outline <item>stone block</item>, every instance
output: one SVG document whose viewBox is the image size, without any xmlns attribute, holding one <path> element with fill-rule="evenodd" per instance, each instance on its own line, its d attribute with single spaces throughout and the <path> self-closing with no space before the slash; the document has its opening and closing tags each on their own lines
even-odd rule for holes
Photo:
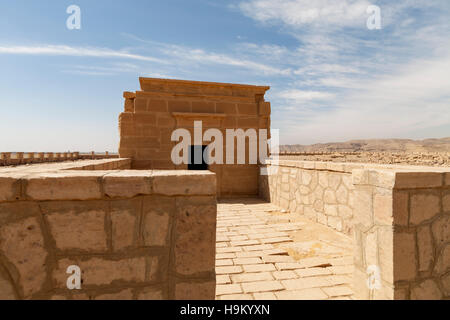
<svg viewBox="0 0 450 320">
<path fill-rule="evenodd" d="M 168 112 L 168 104 L 166 100 L 151 99 L 148 101 L 147 110 L 150 112 Z"/>
<path fill-rule="evenodd" d="M 365 185 L 369 184 L 369 172 L 368 170 L 360 169 L 356 169 L 352 171 L 352 183 L 355 185 Z"/>
<path fill-rule="evenodd" d="M 389 284 L 394 284 L 394 276 L 393 272 L 394 268 L 394 258 L 393 249 L 394 245 L 393 242 L 394 234 L 394 230 L 392 226 L 387 226 L 383 227 L 379 227 L 377 230 L 378 252 L 378 262 L 380 269 L 382 279 Z"/>
<path fill-rule="evenodd" d="M 151 194 L 152 190 L 151 181 L 151 173 L 147 171 L 142 172 L 138 172 L 134 171 L 122 171 L 108 174 L 103 177 L 103 186 L 105 195 L 112 198 L 118 197 L 119 198 L 131 198 L 138 195 L 146 195 Z"/>
<path fill-rule="evenodd" d="M 410 211 L 410 215 L 409 222 L 414 225 L 418 225 L 434 217 L 439 214 L 441 210 L 440 205 L 440 199 L 437 194 L 425 193 L 420 193 L 411 195 Z"/>
<path fill-rule="evenodd" d="M 417 233 L 418 256 L 419 260 L 419 271 L 428 271 L 430 268 L 434 258 L 434 252 L 433 241 L 431 231 L 429 226 L 425 226 L 418 228 Z"/>
<path fill-rule="evenodd" d="M 409 203 L 409 196 L 408 192 L 404 192 L 395 190 L 393 192 L 393 200 L 392 198 L 393 204 L 392 202 L 393 211 L 394 225 L 403 226 L 408 226 L 409 214 L 408 201 Z"/>
<path fill-rule="evenodd" d="M 18 298 L 15 293 L 15 290 L 11 281 L 5 276 L 3 276 L 0 272 L 0 300 L 4 301 L 5 300 L 15 300 Z"/>
<path fill-rule="evenodd" d="M 120 260 L 109 260 L 99 257 L 95 257 L 87 260 L 76 260 L 64 259 L 58 260 L 56 269 L 53 272 L 53 279 L 56 286 L 58 288 L 66 289 L 66 281 L 69 276 L 66 272 L 67 268 L 72 265 L 76 265 L 80 267 L 82 274 L 82 287 L 85 287 L 113 285 L 116 283 L 133 282 L 145 282 L 146 264 L 145 257 L 131 258 L 127 258 Z"/>
<path fill-rule="evenodd" d="M 174 266 L 176 272 L 185 275 L 190 275 L 205 272 L 214 272 L 215 265 L 216 225 L 216 202 L 214 197 L 192 197 L 188 198 L 177 198 L 177 208 L 174 235 L 174 253 L 175 261 Z"/>
<path fill-rule="evenodd" d="M 37 219 L 33 217 L 29 218 L 5 225 L 0 225 L 0 253 L 14 266 L 18 273 L 18 281 L 25 298 L 29 298 L 38 292 L 43 288 L 47 273 L 46 259 L 48 254 L 44 246 L 44 240 L 41 229 L 40 224 Z"/>
<path fill-rule="evenodd" d="M 236 114 L 237 112 L 236 104 L 232 103 L 221 102 L 217 102 L 216 105 L 216 111 L 217 113 L 230 114 Z"/>
<path fill-rule="evenodd" d="M 443 211 L 447 213 L 450 213 L 450 194 L 448 191 L 447 193 L 443 195 L 443 200 L 442 198 L 443 206 Z"/>
<path fill-rule="evenodd" d="M 435 242 L 438 247 L 443 244 L 450 241 L 450 216 L 448 215 L 442 215 L 436 220 L 432 223 L 432 231 Z"/>
<path fill-rule="evenodd" d="M 137 293 L 137 299 L 140 300 L 160 300 L 167 299 L 167 297 L 165 297 L 162 290 L 157 288 L 152 287 L 148 287 L 143 289 Z"/>
<path fill-rule="evenodd" d="M 147 112 L 147 104 L 148 100 L 145 98 L 138 98 L 134 99 L 134 112 L 137 113 Z"/>
<path fill-rule="evenodd" d="M 138 241 L 138 221 L 141 208 L 141 200 L 131 199 L 133 200 L 126 200 L 112 201 L 110 204 L 110 209 L 112 237 L 112 246 L 113 250 L 121 250 L 133 246 Z"/>
<path fill-rule="evenodd" d="M 49 202 L 42 204 L 42 209 L 45 218 L 48 222 L 51 235 L 56 243 L 56 247 L 61 250 L 104 251 L 107 249 L 107 240 L 105 228 L 105 218 L 107 210 L 107 204 L 99 201 L 88 202 Z"/>
<path fill-rule="evenodd" d="M 237 110 L 239 115 L 256 115 L 257 113 L 257 105 L 253 103 L 251 104 L 244 104 L 240 103 L 242 104 L 237 104 Z"/>
<path fill-rule="evenodd" d="M 416 286 L 411 289 L 411 299 L 414 300 L 440 300 L 443 296 L 437 284 L 434 280 L 430 279 L 429 279 L 422 282 Z"/>
<path fill-rule="evenodd" d="M 215 281 L 211 280 L 209 281 L 205 281 L 201 282 L 197 281 L 185 282 L 180 282 L 176 284 L 175 289 L 175 300 L 214 300 L 215 298 L 216 286 Z"/>
<path fill-rule="evenodd" d="M 168 111 L 171 112 L 192 112 L 192 108 L 191 101 L 183 100 L 170 100 L 172 101 L 168 101 Z"/>
<path fill-rule="evenodd" d="M 100 199 L 102 196 L 100 182 L 100 177 L 104 174 L 93 172 L 65 173 L 59 172 L 57 173 L 43 173 L 31 176 L 27 179 L 26 192 L 26 196 L 34 200 L 81 200 Z"/>
<path fill-rule="evenodd" d="M 394 281 L 399 281 L 403 280 L 408 281 L 415 280 L 417 271 L 416 268 L 416 246 L 415 235 L 412 233 L 403 233 L 395 232 L 394 235 Z"/>
<path fill-rule="evenodd" d="M 379 264 L 378 259 L 378 245 L 377 232 L 372 232 L 368 233 L 365 239 L 364 249 L 365 263 L 367 267 L 375 265 L 376 266 L 380 265 Z"/>
<path fill-rule="evenodd" d="M 259 115 L 267 116 L 271 114 L 271 106 L 270 102 L 261 102 L 259 105 Z"/>
<path fill-rule="evenodd" d="M 450 244 L 446 244 L 440 251 L 438 254 L 438 256 L 437 260 L 435 264 L 434 271 L 436 274 L 441 275 L 450 271 Z"/>
<path fill-rule="evenodd" d="M 255 282 L 246 282 L 241 284 L 242 288 L 245 293 L 261 292 L 278 291 L 284 289 L 283 285 L 278 281 L 259 281 Z"/>
<path fill-rule="evenodd" d="M 408 188 L 428 188 L 439 187 L 443 185 L 443 173 L 435 172 L 397 172 L 396 177 L 395 188 L 399 189 Z"/>
<path fill-rule="evenodd" d="M 19 179 L 25 175 L 10 174 L 5 175 L 1 177 L 0 178 L 0 202 L 5 201 L 12 201 L 17 200 L 20 196 L 20 181 Z"/>
<path fill-rule="evenodd" d="M 373 224 L 373 208 L 372 191 L 370 187 L 360 186 L 355 189 L 354 194 L 354 208 L 353 213 L 355 225 L 359 224 L 368 230 Z"/>
<path fill-rule="evenodd" d="M 392 195 L 375 194 L 373 199 L 374 213 L 374 220 L 376 224 L 385 225 L 393 225 L 393 199 Z"/>
<path fill-rule="evenodd" d="M 214 113 L 215 111 L 215 104 L 214 102 L 206 101 L 195 101 L 193 102 L 192 103 L 192 112 L 195 113 Z"/>
<path fill-rule="evenodd" d="M 153 193 L 158 194 L 167 195 L 171 196 L 176 195 L 216 195 L 216 178 L 214 173 L 206 172 L 180 170 L 167 171 L 156 171 L 152 173 L 153 187 Z"/>
<path fill-rule="evenodd" d="M 169 243 L 171 225 L 176 209 L 175 199 L 164 197 L 152 196 L 154 197 L 148 197 L 144 199 L 143 208 L 143 219 L 142 224 L 144 246 L 167 246 Z"/>
</svg>

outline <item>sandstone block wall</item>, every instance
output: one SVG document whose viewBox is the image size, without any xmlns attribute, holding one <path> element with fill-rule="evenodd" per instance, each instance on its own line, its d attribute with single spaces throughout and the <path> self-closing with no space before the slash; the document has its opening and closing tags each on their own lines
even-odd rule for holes
<svg viewBox="0 0 450 320">
<path fill-rule="evenodd" d="M 397 172 L 365 169 L 367 170 L 356 170 L 353 174 L 355 189 L 355 280 L 357 297 L 364 299 L 442 299 L 450 297 L 450 173 L 440 172 Z M 381 271 L 382 286 L 380 290 L 371 290 L 361 283 L 367 278 L 366 271 L 370 265 L 378 265 Z"/>
<path fill-rule="evenodd" d="M 270 103 L 264 100 L 264 94 L 270 87 L 190 81 L 140 78 L 141 91 L 124 93 L 125 103 L 125 110 L 119 117 L 120 142 L 119 151 L 121 157 L 132 158 L 132 169 L 186 169 L 187 165 L 175 166 L 171 159 L 171 151 L 178 142 L 171 141 L 171 133 L 178 128 L 184 128 L 190 131 L 193 145 L 194 134 L 193 133 L 194 121 L 203 121 L 203 132 L 210 128 L 217 128 L 222 132 L 225 144 L 225 130 L 240 128 L 246 130 L 250 128 L 270 130 Z M 211 165 L 210 170 L 216 173 L 218 189 L 218 195 L 224 196 L 237 195 L 258 195 L 258 164 L 248 164 L 248 145 L 247 145 L 245 165 Z M 224 149 L 224 164 L 225 162 L 226 149 Z M 206 140 L 202 145 L 209 145 Z"/>
<path fill-rule="evenodd" d="M 269 167 L 271 171 L 270 175 L 260 177 L 260 195 L 265 199 L 274 203 L 282 208 L 305 216 L 311 220 L 328 226 L 340 232 L 351 235 L 353 224 L 352 220 L 354 201 L 353 195 L 354 187 L 352 181 L 351 174 L 352 166 L 346 167 L 342 164 L 315 162 L 289 161 L 281 160 L 277 166 L 273 165 Z"/>
<path fill-rule="evenodd" d="M 0 299 L 215 299 L 215 241 L 216 219 L 216 192 L 215 175 L 210 172 L 176 171 L 142 171 L 124 170 L 106 171 L 100 168 L 96 171 L 79 170 L 31 172 L 17 173 L 0 171 Z M 68 290 L 66 284 L 68 277 L 67 268 L 74 264 L 81 268 L 82 290 Z"/>
<path fill-rule="evenodd" d="M 287 210 L 303 215 L 312 220 L 352 236 L 354 240 L 354 290 L 356 299 L 446 299 L 450 297 L 450 171 L 446 168 L 418 167 L 283 160 L 277 164 L 269 160 L 268 165 L 270 176 L 261 176 L 260 195 Z M 375 284 L 368 285 L 368 281 L 378 279 Z"/>
</svg>

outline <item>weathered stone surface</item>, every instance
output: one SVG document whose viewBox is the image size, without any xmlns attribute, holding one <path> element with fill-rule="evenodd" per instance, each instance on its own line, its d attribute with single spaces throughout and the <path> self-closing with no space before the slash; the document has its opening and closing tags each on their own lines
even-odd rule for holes
<svg viewBox="0 0 450 320">
<path fill-rule="evenodd" d="M 439 214 L 440 210 L 440 200 L 438 195 L 434 194 L 413 194 L 411 197 L 410 220 L 410 223 L 417 225 Z"/>
<path fill-rule="evenodd" d="M 145 282 L 145 277 L 146 267 L 145 258 L 139 257 L 120 260 L 108 260 L 101 258 L 93 258 L 83 261 L 76 261 L 68 259 L 62 259 L 58 261 L 56 270 L 53 273 L 53 278 L 58 288 L 66 288 L 66 282 L 69 275 L 65 272 L 70 265 L 75 265 L 79 266 L 82 272 L 82 278 L 83 282 L 82 287 L 111 285 L 116 282 L 118 283 L 129 282 Z"/>
<path fill-rule="evenodd" d="M 449 271 L 450 269 L 450 244 L 446 244 L 446 245 L 442 250 L 439 255 L 435 265 L 434 271 L 438 274 L 440 275 L 445 273 Z"/>
<path fill-rule="evenodd" d="M 14 288 L 10 280 L 8 279 L 0 273 L 0 300 L 13 300 L 17 299 L 14 289 Z"/>
<path fill-rule="evenodd" d="M 432 235 L 429 226 L 425 226 L 419 228 L 417 232 L 418 251 L 419 263 L 419 271 L 427 271 L 430 267 L 432 263 L 434 254 Z"/>
<path fill-rule="evenodd" d="M 171 198 L 154 197 L 144 198 L 143 211 L 143 238 L 145 246 L 166 246 L 169 242 L 171 221 L 175 213 L 176 208 L 175 199 Z"/>
<path fill-rule="evenodd" d="M 365 241 L 364 250 L 365 248 L 365 258 L 366 266 L 376 265 L 377 266 L 379 264 L 378 259 L 378 247 L 377 232 L 372 232 L 367 234 Z"/>
<path fill-rule="evenodd" d="M 7 176 L 9 177 L 0 177 L 0 202 L 3 201 L 8 201 L 15 200 L 15 198 L 19 196 L 19 193 L 20 189 L 18 185 L 18 178 L 20 177 L 11 177 Z"/>
<path fill-rule="evenodd" d="M 103 294 L 96 297 L 95 300 L 131 300 L 133 297 L 133 293 L 131 289 L 126 289 L 115 293 Z"/>
<path fill-rule="evenodd" d="M 391 195 L 387 195 L 375 194 L 374 197 L 374 217 L 375 223 L 383 225 L 393 225 L 393 199 Z"/>
<path fill-rule="evenodd" d="M 112 233 L 112 244 L 113 250 L 120 250 L 132 246 L 138 237 L 138 219 L 141 208 L 141 200 L 122 200 L 120 201 L 115 201 L 111 202 L 110 210 Z"/>
<path fill-rule="evenodd" d="M 450 193 L 446 193 L 448 194 L 444 194 L 443 198 L 442 202 L 443 200 L 443 208 L 444 212 L 449 213 L 450 211 Z"/>
<path fill-rule="evenodd" d="M 102 195 L 99 179 L 103 174 L 94 172 L 90 173 L 78 172 L 80 173 L 43 173 L 28 178 L 27 180 L 26 195 L 32 199 L 37 200 L 79 200 L 100 199 Z"/>
<path fill-rule="evenodd" d="M 429 279 L 424 281 L 417 286 L 411 289 L 411 299 L 414 300 L 439 300 L 442 298 L 442 294 L 439 289 L 439 288 L 434 280 Z"/>
<path fill-rule="evenodd" d="M 175 266 L 177 272 L 185 275 L 208 271 L 210 272 L 214 271 L 215 263 L 215 244 L 216 222 L 216 205 L 214 197 L 194 197 L 190 198 L 181 198 L 177 199 L 177 208 L 175 228 L 175 242 L 174 246 Z"/>
<path fill-rule="evenodd" d="M 445 275 L 441 278 L 441 283 L 444 290 L 445 297 L 450 295 L 450 273 Z"/>
<path fill-rule="evenodd" d="M 378 233 L 377 237 L 378 243 L 378 249 L 379 265 L 382 279 L 388 283 L 393 284 L 394 282 L 394 274 L 393 276 L 394 268 L 393 240 L 394 234 L 394 230 L 392 226 L 379 227 L 377 231 Z"/>
<path fill-rule="evenodd" d="M 450 241 L 450 216 L 448 215 L 444 215 L 435 220 L 432 224 L 432 230 L 435 241 L 437 246 L 443 245 L 445 243 Z"/>
<path fill-rule="evenodd" d="M 145 288 L 139 292 L 138 291 L 137 298 L 139 300 L 162 300 L 165 298 L 161 289 L 149 287 L 150 288 Z"/>
<path fill-rule="evenodd" d="M 206 281 L 204 282 L 182 282 L 176 284 L 175 295 L 176 300 L 215 300 L 215 294 L 216 286 L 215 281 Z"/>
<path fill-rule="evenodd" d="M 151 174 L 147 171 L 139 172 L 135 171 L 123 171 L 115 173 L 110 173 L 103 177 L 103 181 L 104 191 L 107 196 L 111 197 L 115 197 L 130 198 L 139 195 L 144 195 L 151 194 L 152 190 L 151 182 L 150 178 Z"/>
<path fill-rule="evenodd" d="M 355 201 L 354 206 L 355 204 L 354 213 L 354 221 L 355 225 L 360 224 L 365 228 L 370 228 L 373 224 L 373 218 L 372 213 L 373 209 L 372 196 L 372 192 L 370 189 L 363 186 L 359 186 L 359 187 L 355 189 L 354 193 Z"/>
<path fill-rule="evenodd" d="M 46 203 L 42 206 L 45 218 L 47 219 L 52 237 L 55 239 L 57 248 L 61 250 L 90 250 L 103 251 L 107 249 L 107 241 L 105 227 L 105 219 L 107 208 L 106 203 L 94 201 L 92 202 L 52 202 Z"/>
<path fill-rule="evenodd" d="M 443 177 L 443 173 L 435 172 L 397 172 L 396 177 L 395 188 L 429 188 L 438 187 L 442 186 Z"/>
<path fill-rule="evenodd" d="M 158 194 L 171 196 L 176 195 L 212 195 L 216 194 L 216 181 L 215 174 L 210 172 L 200 171 L 200 172 L 180 170 L 174 171 L 156 171 L 152 174 L 153 186 L 153 193 Z"/>
<path fill-rule="evenodd" d="M 347 189 L 344 185 L 342 185 L 337 189 L 336 193 L 336 197 L 339 204 L 346 204 L 348 203 L 348 199 L 349 193 Z"/>
<path fill-rule="evenodd" d="M 415 279 L 416 275 L 416 243 L 414 234 L 410 233 L 394 233 L 394 281 L 407 280 L 411 280 Z"/>
<path fill-rule="evenodd" d="M 13 264 L 19 275 L 20 279 L 20 283 L 25 297 L 29 297 L 42 289 L 46 276 L 46 264 L 47 252 L 44 247 L 44 241 L 41 231 L 40 224 L 36 218 L 31 217 L 24 220 L 9 224 L 0 226 L 0 250 L 9 262 Z"/>
<path fill-rule="evenodd" d="M 397 225 L 402 226 L 406 226 L 408 225 L 409 213 L 408 204 L 409 198 L 409 194 L 406 192 L 399 191 L 395 190 L 393 193 L 393 210 L 394 224 Z"/>
</svg>

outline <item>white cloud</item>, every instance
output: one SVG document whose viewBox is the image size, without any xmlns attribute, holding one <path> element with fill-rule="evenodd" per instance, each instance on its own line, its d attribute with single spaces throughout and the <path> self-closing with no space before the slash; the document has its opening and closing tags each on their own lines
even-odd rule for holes
<svg viewBox="0 0 450 320">
<path fill-rule="evenodd" d="M 119 58 L 143 61 L 151 62 L 166 63 L 164 60 L 152 57 L 129 53 L 129 52 L 118 50 L 114 50 L 106 48 L 84 47 L 76 47 L 64 45 L 42 45 L 38 46 L 0 46 L 0 54 L 30 55 L 48 55 L 71 56 L 91 57 L 108 58 Z"/>
<path fill-rule="evenodd" d="M 292 100 L 299 102 L 309 101 L 316 100 L 325 100 L 334 98 L 334 94 L 328 93 L 329 92 L 311 91 L 306 91 L 293 89 L 291 90 L 286 90 L 281 92 L 277 94 L 277 96 L 283 99 Z"/>
<path fill-rule="evenodd" d="M 265 22 L 281 22 L 287 25 L 295 27 L 312 24 L 329 25 L 342 27 L 347 26 L 364 26 L 367 18 L 366 9 L 371 3 L 366 0 L 317 0 L 313 1 L 309 0 L 250 0 L 245 2 L 240 3 L 239 7 L 244 14 L 258 21 Z"/>
</svg>

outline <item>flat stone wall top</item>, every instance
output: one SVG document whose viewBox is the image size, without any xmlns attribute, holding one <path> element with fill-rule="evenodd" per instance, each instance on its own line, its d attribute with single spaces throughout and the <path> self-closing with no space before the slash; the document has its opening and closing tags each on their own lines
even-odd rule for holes
<svg viewBox="0 0 450 320">
<path fill-rule="evenodd" d="M 126 158 L 119 158 L 115 159 L 87 160 L 66 161 L 62 162 L 50 163 L 34 164 L 18 166 L 12 166 L 0 168 L 0 175 L 8 173 L 25 173 L 48 172 L 64 170 L 109 170 L 125 168 L 129 168 L 131 164 L 131 160 Z"/>
<path fill-rule="evenodd" d="M 446 167 L 413 166 L 395 165 L 386 165 L 372 164 L 350 163 L 325 162 L 315 161 L 282 160 L 267 160 L 266 163 L 272 166 L 291 167 L 299 168 L 309 170 L 321 170 L 346 173 L 353 173 L 353 184 L 368 184 L 386 188 L 394 188 L 398 189 L 405 188 L 429 188 L 450 186 L 450 168 Z"/>
<path fill-rule="evenodd" d="M 31 166 L 26 170 L 19 168 L 4 169 L 0 170 L 0 202 L 24 200 L 36 200 L 40 201 L 55 200 L 86 200 L 120 198 L 128 198 L 140 195 L 160 195 L 171 196 L 216 195 L 216 179 L 215 174 L 209 171 L 163 170 L 126 170 L 114 169 L 114 167 L 125 167 L 130 165 L 130 159 L 81 161 L 77 163 L 62 163 Z"/>
<path fill-rule="evenodd" d="M 223 83 L 196 81 L 149 78 L 139 78 L 141 89 L 145 92 L 152 92 L 188 95 L 202 95 L 242 97 L 255 97 L 255 94 L 264 95 L 266 91 L 271 88 L 267 86 L 260 86 L 240 84 Z"/>
</svg>

